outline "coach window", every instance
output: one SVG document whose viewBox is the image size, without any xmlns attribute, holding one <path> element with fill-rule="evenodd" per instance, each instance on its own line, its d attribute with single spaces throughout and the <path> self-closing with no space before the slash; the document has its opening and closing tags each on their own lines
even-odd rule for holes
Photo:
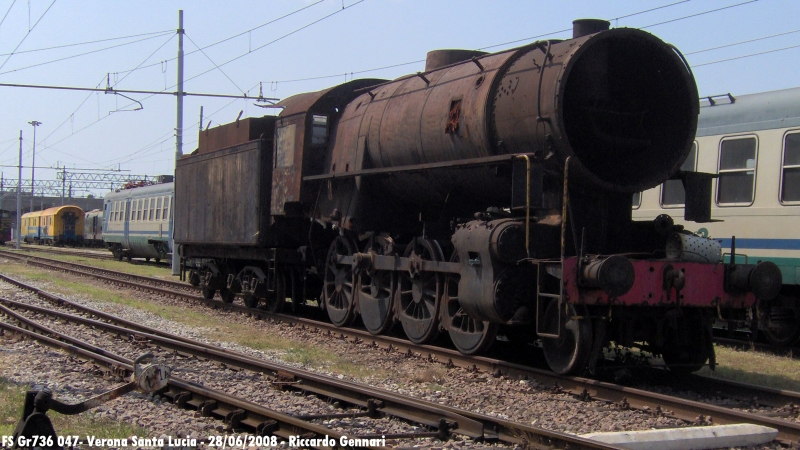
<svg viewBox="0 0 800 450">
<path fill-rule="evenodd" d="M 163 197 L 158 197 L 157 201 L 156 210 L 156 215 L 155 220 L 160 222 L 161 218 L 162 202 Z"/>
<path fill-rule="evenodd" d="M 733 138 L 723 140 L 720 145 L 719 164 L 719 176 L 717 184 L 717 203 L 721 205 L 740 205 L 747 206 L 753 203 L 754 196 L 757 150 L 757 141 L 755 137 L 748 137 L 744 138 Z"/>
<path fill-rule="evenodd" d="M 800 203 L 800 133 L 796 132 L 786 134 L 784 140 L 784 148 L 782 178 L 781 189 L 781 203 L 787 203 L 796 204 Z"/>
<path fill-rule="evenodd" d="M 141 220 L 142 216 L 142 207 L 143 199 L 142 201 L 141 199 L 136 202 L 136 220 L 139 221 Z"/>
<path fill-rule="evenodd" d="M 683 207 L 685 203 L 685 191 L 682 180 L 668 180 L 662 184 L 660 203 L 662 207 Z M 692 145 L 689 155 L 679 169 L 683 172 L 692 172 L 696 171 L 697 144 L 695 141 Z"/>
<path fill-rule="evenodd" d="M 154 218 L 155 198 L 151 198 L 147 200 L 148 204 L 148 211 L 149 209 L 148 216 L 148 221 L 152 221 Z"/>
</svg>

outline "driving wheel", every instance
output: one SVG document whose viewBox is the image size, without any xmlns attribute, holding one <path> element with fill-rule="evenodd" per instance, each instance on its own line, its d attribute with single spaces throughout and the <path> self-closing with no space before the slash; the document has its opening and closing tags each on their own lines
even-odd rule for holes
<svg viewBox="0 0 800 450">
<path fill-rule="evenodd" d="M 384 333 L 394 325 L 395 321 L 393 307 L 395 284 L 395 276 L 392 271 L 370 270 L 362 270 L 358 276 L 358 299 L 359 311 L 365 327 L 371 334 L 376 335 Z M 391 238 L 382 236 L 374 236 L 368 240 L 363 252 L 387 256 L 393 254 L 394 245 Z"/>
<path fill-rule="evenodd" d="M 337 257 L 342 256 L 352 256 L 356 251 L 356 247 L 352 240 L 345 236 L 338 236 L 331 244 L 326 261 L 323 290 L 325 307 L 328 315 L 332 323 L 338 327 L 349 325 L 355 317 L 354 304 L 354 276 L 351 264 L 337 264 Z"/>
<path fill-rule="evenodd" d="M 565 308 L 563 304 L 561 306 L 562 310 L 559 315 L 559 302 L 554 300 L 547 306 L 544 316 L 544 324 L 549 333 L 558 334 L 557 324 L 561 323 L 560 334 L 558 338 L 542 337 L 542 346 L 547 363 L 554 372 L 560 374 L 578 374 L 586 368 L 592 345 L 592 334 L 591 323 L 585 314 L 580 318 L 577 314 L 575 308 L 571 305 Z"/>
<path fill-rule="evenodd" d="M 458 293 L 459 275 L 449 274 L 446 278 L 442 304 L 444 325 L 456 349 L 463 354 L 469 355 L 482 353 L 489 349 L 495 341 L 498 329 L 498 324 L 485 321 L 476 320 L 464 311 L 459 302 Z M 459 263 L 458 253 L 454 251 L 450 261 Z"/>
<path fill-rule="evenodd" d="M 422 271 L 423 261 L 440 261 L 444 260 L 440 246 L 433 240 L 421 238 L 415 238 L 407 247 L 404 253 L 405 257 L 411 259 L 411 265 L 408 271 L 401 272 L 398 276 L 398 288 L 395 295 L 399 319 L 407 337 L 416 344 L 420 344 L 432 341 L 437 337 L 439 330 L 438 316 L 443 284 L 441 276 L 435 272 Z"/>
</svg>

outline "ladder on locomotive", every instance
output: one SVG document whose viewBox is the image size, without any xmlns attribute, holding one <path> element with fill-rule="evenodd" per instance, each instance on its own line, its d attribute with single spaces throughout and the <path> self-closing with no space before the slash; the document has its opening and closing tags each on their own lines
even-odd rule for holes
<svg viewBox="0 0 800 450">
<path fill-rule="evenodd" d="M 560 338 L 562 330 L 562 322 L 561 317 L 563 306 L 562 302 L 563 296 L 563 284 L 562 280 L 563 268 L 563 259 L 557 262 L 551 261 L 541 261 L 534 263 L 537 267 L 536 296 L 535 304 L 536 310 L 536 332 L 539 337 L 554 338 Z M 557 301 L 557 321 L 555 329 L 556 333 L 552 333 L 553 327 L 548 324 L 542 324 L 542 318 L 545 308 L 553 301 Z M 549 278 L 557 278 L 558 292 L 551 288 L 547 288 L 548 283 L 542 282 Z"/>
</svg>

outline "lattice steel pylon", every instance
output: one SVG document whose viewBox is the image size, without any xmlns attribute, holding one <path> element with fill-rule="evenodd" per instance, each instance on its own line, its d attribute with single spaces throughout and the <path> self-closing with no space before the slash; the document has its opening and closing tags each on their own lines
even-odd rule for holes
<svg viewBox="0 0 800 450">
<path fill-rule="evenodd" d="M 115 172 L 102 173 L 80 172 L 70 172 L 62 168 L 57 174 L 57 180 L 35 180 L 35 195 L 70 196 L 77 190 L 107 190 L 111 191 L 128 183 L 135 183 L 142 182 L 146 184 L 151 181 L 155 182 L 158 177 L 145 175 L 137 175 Z M 0 178 L 0 192 L 15 191 L 19 183 L 18 179 Z M 27 194 L 31 193 L 31 179 L 22 179 L 21 190 Z"/>
</svg>

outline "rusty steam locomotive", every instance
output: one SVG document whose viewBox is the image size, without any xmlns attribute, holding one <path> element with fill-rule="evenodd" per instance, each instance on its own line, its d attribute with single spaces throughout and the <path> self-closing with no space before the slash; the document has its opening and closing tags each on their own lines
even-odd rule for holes
<svg viewBox="0 0 800 450">
<path fill-rule="evenodd" d="M 660 355 L 673 370 L 693 371 L 714 360 L 710 323 L 715 317 L 739 318 L 759 300 L 774 298 L 781 286 L 780 272 L 770 262 L 756 265 L 723 264 L 718 244 L 686 232 L 667 216 L 641 223 L 631 219 L 631 195 L 675 177 L 683 179 L 687 194 L 686 219 L 709 222 L 711 175 L 679 172 L 697 130 L 698 96 L 692 73 L 679 51 L 654 36 L 636 29 L 608 29 L 608 21 L 576 20 L 573 39 L 544 41 L 493 54 L 460 50 L 430 51 L 424 72 L 392 80 L 363 79 L 284 99 L 278 117 L 252 118 L 201 132 L 199 150 L 177 163 L 175 239 L 182 257 L 182 274 L 211 298 L 217 292 L 226 303 L 240 295 L 247 306 L 299 310 L 317 301 L 334 324 L 344 327 L 359 318 L 372 334 L 384 333 L 399 322 L 410 341 L 427 343 L 444 331 L 462 353 L 485 352 L 500 334 L 511 340 L 541 340 L 548 365 L 557 373 L 577 373 L 594 366 L 608 342 L 639 347 Z"/>
</svg>

